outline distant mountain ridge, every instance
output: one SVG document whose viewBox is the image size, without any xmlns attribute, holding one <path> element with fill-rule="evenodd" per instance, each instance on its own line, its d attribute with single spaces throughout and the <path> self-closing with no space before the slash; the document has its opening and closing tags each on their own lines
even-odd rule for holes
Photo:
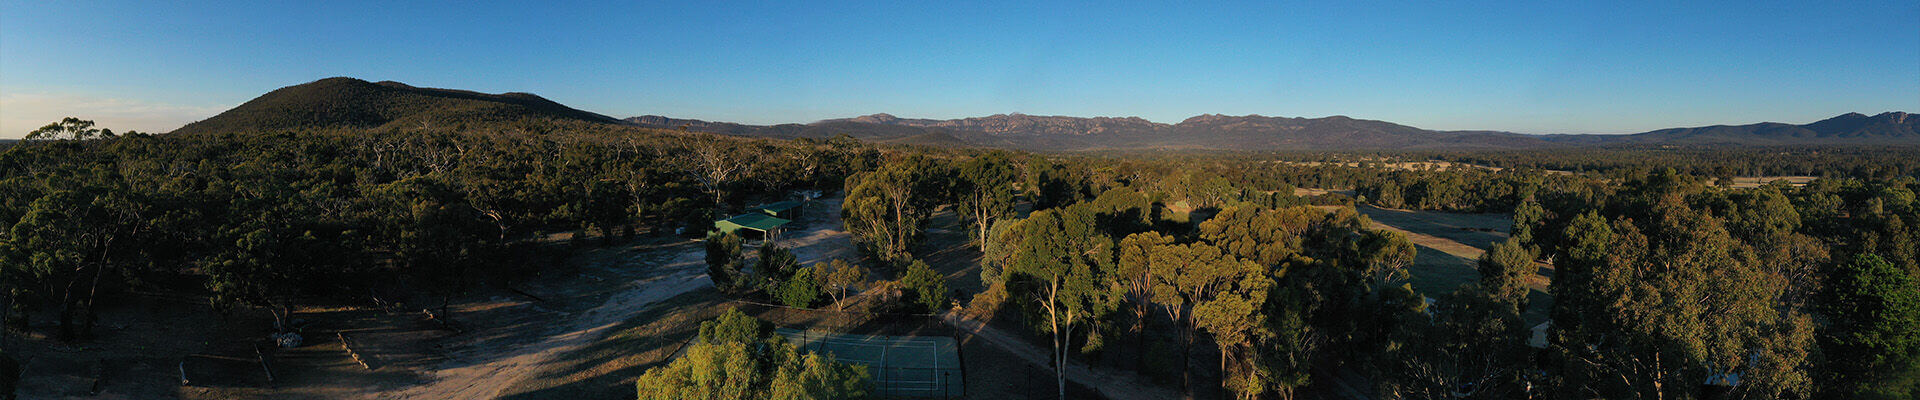
<svg viewBox="0 0 1920 400">
<path fill-rule="evenodd" d="M 1173 124 L 1157 123 L 1136 117 L 1101 117 L 1035 116 L 1016 113 L 946 120 L 901 118 L 887 113 L 840 119 L 825 120 L 815 124 L 864 124 L 951 130 L 955 137 L 976 145 L 1049 150 L 1155 149 L 1292 150 L 1513 149 L 1625 144 L 1731 145 L 1920 145 L 1920 118 L 1905 112 L 1887 112 L 1872 116 L 1850 113 L 1803 125 L 1769 122 L 1765 123 L 1664 129 L 1630 135 L 1538 135 L 1496 131 L 1443 131 L 1429 130 L 1383 121 L 1334 116 L 1315 118 L 1204 114 Z M 749 131 L 740 134 L 761 134 Z"/>
<path fill-rule="evenodd" d="M 571 108 L 533 94 L 516 92 L 492 94 L 450 89 L 420 88 L 393 81 L 371 82 L 353 78 L 335 77 L 274 90 L 213 117 L 186 125 L 172 132 L 182 134 L 341 127 L 367 128 L 448 125 L 466 122 L 489 122 L 535 119 L 577 120 L 604 123 L 619 123 L 615 118 Z"/>
<path fill-rule="evenodd" d="M 1135 117 L 1086 117 L 1029 115 L 1017 113 L 954 119 L 919 119 L 876 114 L 802 124 L 754 125 L 647 115 L 621 120 L 573 108 L 527 93 L 488 94 L 462 90 L 422 88 L 389 81 L 375 83 L 351 78 L 330 78 L 274 90 L 224 113 L 180 128 L 174 133 L 239 132 L 285 129 L 346 127 L 361 128 L 440 126 L 476 121 L 569 120 L 745 136 L 783 138 L 848 136 L 873 142 L 1069 151 L 1090 150 L 1194 149 L 1207 150 L 1375 150 L 1563 148 L 1602 145 L 1920 145 L 1920 118 L 1902 111 L 1869 115 L 1850 113 L 1807 124 L 1765 123 L 1664 129 L 1629 135 L 1534 135 L 1495 131 L 1435 131 L 1383 121 L 1334 116 L 1314 118 L 1203 114 L 1170 125 Z"/>
<path fill-rule="evenodd" d="M 1886 112 L 1872 116 L 1856 113 L 1850 113 L 1803 125 L 1795 125 L 1772 122 L 1733 126 L 1721 125 L 1704 127 L 1663 129 L 1629 136 L 1632 141 L 1675 144 L 1920 144 L 1920 118 L 1905 112 Z"/>
</svg>

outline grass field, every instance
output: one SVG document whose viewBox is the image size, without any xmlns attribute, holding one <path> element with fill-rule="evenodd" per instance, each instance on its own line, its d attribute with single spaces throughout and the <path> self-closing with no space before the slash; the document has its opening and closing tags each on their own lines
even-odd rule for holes
<svg viewBox="0 0 1920 400">
<path fill-rule="evenodd" d="M 1812 176 L 1765 176 L 1763 177 L 1741 177 L 1735 178 L 1731 186 L 1734 188 L 1752 188 L 1762 186 L 1778 180 L 1783 180 L 1792 186 L 1800 186 L 1819 178 Z"/>
<path fill-rule="evenodd" d="M 1432 296 L 1446 293 L 1461 285 L 1478 280 L 1477 259 L 1492 245 L 1507 238 L 1511 223 L 1511 215 L 1496 213 L 1451 213 L 1387 209 L 1362 204 L 1358 210 L 1373 221 L 1375 228 L 1404 232 L 1417 248 L 1416 258 L 1410 271 L 1415 289 Z M 1531 305 L 1524 316 L 1530 323 L 1544 322 L 1550 301 L 1545 293 L 1551 274 L 1551 265 L 1539 264 L 1540 272 L 1529 279 Z"/>
</svg>

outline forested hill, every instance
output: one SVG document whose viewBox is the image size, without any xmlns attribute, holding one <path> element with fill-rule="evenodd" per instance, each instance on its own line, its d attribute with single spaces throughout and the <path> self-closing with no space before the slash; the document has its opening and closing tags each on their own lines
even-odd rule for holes
<svg viewBox="0 0 1920 400">
<path fill-rule="evenodd" d="M 607 123 L 620 123 L 616 119 L 595 113 L 579 110 L 527 93 L 488 94 L 461 90 L 413 87 L 399 82 L 385 81 L 376 83 L 352 78 L 336 77 L 278 89 L 210 118 L 183 126 L 172 132 L 186 134 L 310 128 L 340 128 L 416 127 L 479 122 L 501 122 L 532 119 L 573 120 Z"/>
<path fill-rule="evenodd" d="M 1720 125 L 1703 127 L 1665 129 L 1627 136 L 1618 140 L 1633 143 L 1682 144 L 1736 144 L 1759 145 L 1838 144 L 1920 144 L 1920 117 L 1904 112 L 1887 112 L 1872 116 L 1856 113 L 1850 113 L 1803 125 L 1797 125 L 1772 122 L 1733 126 Z"/>
</svg>

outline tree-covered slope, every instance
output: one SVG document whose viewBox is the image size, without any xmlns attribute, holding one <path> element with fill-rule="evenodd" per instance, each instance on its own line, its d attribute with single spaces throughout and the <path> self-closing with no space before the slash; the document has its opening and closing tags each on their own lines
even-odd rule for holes
<svg viewBox="0 0 1920 400">
<path fill-rule="evenodd" d="M 335 77 L 275 90 L 213 117 L 186 125 L 173 132 L 185 134 L 319 128 L 433 127 L 478 122 L 502 122 L 532 119 L 555 120 L 575 120 L 608 123 L 620 123 L 613 118 L 572 108 L 529 93 L 490 94 L 459 90 L 414 87 L 398 82 L 386 81 L 375 83 L 352 78 Z"/>
</svg>

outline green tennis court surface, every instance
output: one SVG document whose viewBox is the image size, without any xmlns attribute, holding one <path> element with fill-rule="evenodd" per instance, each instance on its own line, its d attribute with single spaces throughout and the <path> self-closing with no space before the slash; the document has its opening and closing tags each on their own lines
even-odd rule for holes
<svg viewBox="0 0 1920 400">
<path fill-rule="evenodd" d="M 953 338 L 938 336 L 900 336 L 854 335 L 815 331 L 803 331 L 783 328 L 775 331 L 803 349 L 833 355 L 838 361 L 866 366 L 873 377 L 875 395 L 891 398 L 959 398 L 964 396 L 964 377 L 960 362 L 958 346 Z"/>
</svg>

